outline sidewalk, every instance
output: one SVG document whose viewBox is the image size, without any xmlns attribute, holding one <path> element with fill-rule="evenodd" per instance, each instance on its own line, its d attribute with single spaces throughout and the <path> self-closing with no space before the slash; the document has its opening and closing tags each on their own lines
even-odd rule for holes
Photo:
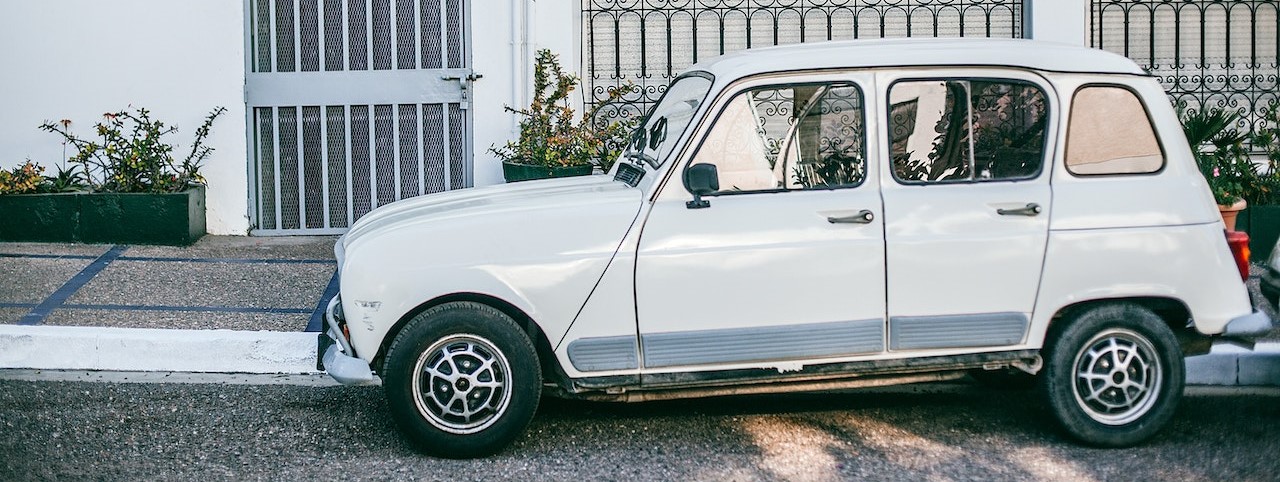
<svg viewBox="0 0 1280 482">
<path fill-rule="evenodd" d="M 237 237 L 207 236 L 190 248 L 32 243 L 0 243 L 0 369 L 151 371 L 234 373 L 315 373 L 316 334 L 321 326 L 321 310 L 337 290 L 331 237 Z M 1278 329 L 1250 350 L 1220 342 L 1209 355 L 1187 358 L 1188 384 L 1280 386 L 1280 333 Z M 1251 290 L 1257 290 L 1257 277 L 1250 280 Z"/>
<path fill-rule="evenodd" d="M 315 373 L 316 334 L 321 326 L 320 310 L 337 289 L 332 248 L 335 237 L 240 237 L 206 236 L 191 247 L 124 246 L 34 243 L 0 243 L 0 368 L 253 373 Z"/>
</svg>

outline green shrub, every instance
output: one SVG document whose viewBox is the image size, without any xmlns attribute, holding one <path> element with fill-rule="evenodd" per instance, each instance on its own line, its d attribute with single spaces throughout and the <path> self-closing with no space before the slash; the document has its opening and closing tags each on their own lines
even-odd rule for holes
<svg viewBox="0 0 1280 482">
<path fill-rule="evenodd" d="M 9 194 L 25 194 L 38 192 L 45 179 L 42 175 L 44 168 L 29 160 L 22 165 L 7 171 L 0 170 L 0 195 Z"/>
<path fill-rule="evenodd" d="M 568 95 L 577 88 L 578 78 L 574 75 L 565 73 L 558 61 L 558 57 L 549 50 L 538 50 L 535 64 L 533 98 L 530 106 L 522 110 L 506 106 L 506 110 L 521 117 L 519 138 L 500 147 L 491 147 L 490 151 L 503 161 L 550 167 L 565 167 L 597 164 L 607 172 L 626 144 L 626 137 L 635 122 L 595 123 L 593 119 L 600 108 L 621 98 L 632 87 L 626 86 L 612 90 L 608 100 L 587 111 L 580 119 L 575 119 L 575 111 L 567 104 Z"/>
<path fill-rule="evenodd" d="M 1280 112 L 1274 111 L 1279 105 L 1273 107 L 1273 117 L 1262 127 L 1258 129 L 1253 139 L 1253 147 L 1263 152 L 1266 158 L 1266 164 L 1264 168 L 1258 171 L 1258 187 L 1252 199 L 1246 198 L 1252 204 L 1260 205 L 1267 204 L 1280 204 Z"/>
<path fill-rule="evenodd" d="M 192 185 L 203 184 L 204 180 L 199 171 L 200 165 L 214 149 L 204 144 L 212 124 L 227 109 L 219 107 L 209 113 L 195 133 L 189 154 L 179 162 L 173 155 L 174 146 L 164 140 L 166 136 L 178 130 L 150 117 L 150 111 L 144 108 L 104 114 L 104 121 L 95 125 L 95 132 L 101 141 L 92 141 L 80 138 L 69 131 L 68 122 L 41 124 L 40 129 L 59 135 L 77 151 L 67 161 L 81 167 L 83 176 L 69 181 L 82 181 L 95 191 L 105 192 L 138 193 L 145 192 L 158 193 L 183 191 Z"/>
<path fill-rule="evenodd" d="M 1257 171 L 1244 145 L 1249 136 L 1231 128 L 1239 119 L 1239 114 L 1218 109 L 1191 112 L 1181 115 L 1184 133 L 1191 147 L 1201 173 L 1205 178 L 1217 203 L 1221 205 L 1231 205 L 1241 199 L 1249 200 L 1256 197 L 1259 188 Z"/>
</svg>

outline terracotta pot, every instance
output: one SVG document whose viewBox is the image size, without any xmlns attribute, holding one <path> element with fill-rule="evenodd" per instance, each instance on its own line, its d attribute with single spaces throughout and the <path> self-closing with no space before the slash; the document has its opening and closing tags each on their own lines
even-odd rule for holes
<svg viewBox="0 0 1280 482">
<path fill-rule="evenodd" d="M 1246 201 L 1241 199 L 1231 205 L 1218 205 L 1219 210 L 1225 226 L 1227 230 L 1234 231 L 1238 214 L 1247 207 Z"/>
</svg>

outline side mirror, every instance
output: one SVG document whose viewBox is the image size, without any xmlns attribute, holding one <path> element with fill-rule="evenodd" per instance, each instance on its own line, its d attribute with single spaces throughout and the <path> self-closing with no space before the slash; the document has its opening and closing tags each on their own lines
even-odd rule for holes
<svg viewBox="0 0 1280 482">
<path fill-rule="evenodd" d="M 687 208 L 692 209 L 696 209 L 709 207 L 709 201 L 701 199 L 701 196 L 711 194 L 719 190 L 718 173 L 716 166 L 712 164 L 701 163 L 690 166 L 685 172 L 685 183 L 693 195 L 695 199 L 686 203 Z"/>
</svg>

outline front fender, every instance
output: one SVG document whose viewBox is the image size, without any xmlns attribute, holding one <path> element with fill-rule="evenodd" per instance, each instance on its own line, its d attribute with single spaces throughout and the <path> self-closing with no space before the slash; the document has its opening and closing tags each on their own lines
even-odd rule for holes
<svg viewBox="0 0 1280 482">
<path fill-rule="evenodd" d="M 356 354 L 367 360 L 375 356 L 387 333 L 404 317 L 431 300 L 457 293 L 475 293 L 504 300 L 530 316 L 550 340 L 561 339 L 595 286 L 628 230 L 636 220 L 643 201 L 639 189 L 617 189 L 558 198 L 555 203 L 532 203 L 487 207 L 483 210 L 450 212 L 447 216 L 420 216 L 389 224 L 342 244 L 340 287 L 344 311 Z"/>
<path fill-rule="evenodd" d="M 353 348 L 359 357 L 371 362 L 379 351 L 385 337 L 401 320 L 417 311 L 420 306 L 433 300 L 453 294 L 464 293 L 483 295 L 504 300 L 531 316 L 538 312 L 533 302 L 507 279 L 479 269 L 456 268 L 437 270 L 402 270 L 391 274 L 388 278 L 421 280 L 421 283 L 381 283 L 368 279 L 374 270 L 352 270 L 341 277 L 342 302 Z"/>
</svg>

